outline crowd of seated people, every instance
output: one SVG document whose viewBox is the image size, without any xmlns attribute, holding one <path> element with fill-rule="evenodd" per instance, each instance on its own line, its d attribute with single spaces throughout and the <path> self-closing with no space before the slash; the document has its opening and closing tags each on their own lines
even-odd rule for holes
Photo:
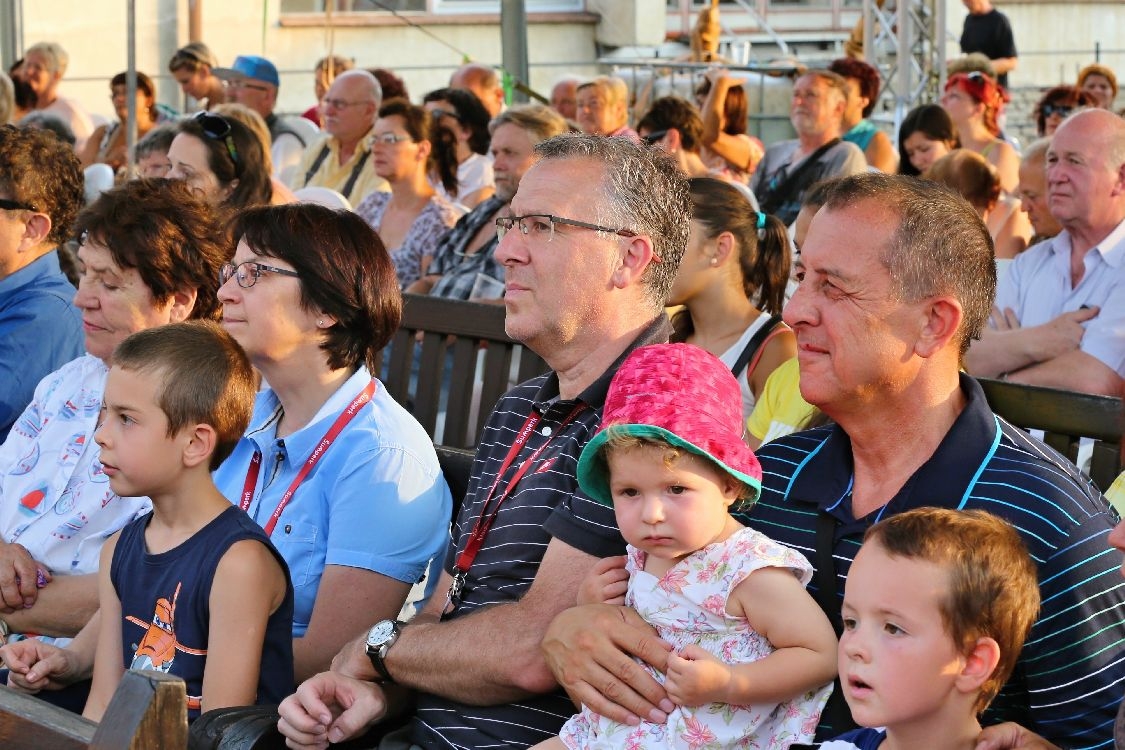
<svg viewBox="0 0 1125 750">
<path fill-rule="evenodd" d="M 1008 634 L 932 616 L 958 680 L 926 709 L 984 748 L 1109 746 L 1125 671 L 1115 657 L 1125 639 L 1125 593 L 1105 559 L 1110 546 L 1125 550 L 1116 514 L 1079 469 L 992 414 L 972 376 L 1120 397 L 1125 387 L 1125 121 L 1113 111 L 1117 77 L 1108 66 L 1090 65 L 1071 83 L 1043 87 L 1030 122 L 1041 138 L 1020 148 L 1004 132 L 1006 92 L 985 69 L 955 72 L 938 102 L 909 111 L 896 135 L 871 118 L 882 86 L 876 69 L 848 58 L 794 78 L 789 115 L 795 138 L 763 144 L 750 135 L 746 90 L 726 68 L 698 71 L 694 98 L 662 96 L 630 122 L 627 85 L 614 75 L 558 78 L 550 106 L 507 102 L 495 68 L 470 62 L 452 72 L 449 85 L 412 98 L 394 70 L 327 56 L 317 64 L 314 106 L 300 118 L 277 112 L 278 70 L 269 59 L 245 54 L 226 67 L 200 42 L 178 49 L 167 67 L 188 97 L 184 116 L 159 105 L 151 78 L 137 73 L 134 107 L 127 106 L 128 76 L 109 81 L 115 120 L 99 124 L 63 91 L 67 53 L 46 41 L 0 79 L 0 679 L 97 720 L 123 668 L 157 666 L 181 675 L 189 685 L 189 715 L 236 703 L 276 704 L 291 747 L 318 747 L 372 731 L 388 747 L 597 744 L 562 726 L 572 712 L 563 688 L 583 704 L 586 731 L 654 742 L 707 727 L 648 730 L 685 716 L 689 698 L 719 708 L 758 692 L 683 687 L 685 678 L 738 681 L 743 673 L 691 644 L 673 656 L 650 634 L 637 590 L 649 576 L 644 557 L 669 556 L 677 566 L 726 540 L 730 523 L 694 536 L 701 521 L 679 516 L 684 499 L 648 499 L 648 482 L 668 482 L 657 494 L 722 497 L 729 517 L 797 551 L 751 577 L 763 597 L 773 593 L 768 568 L 811 574 L 811 591 L 841 640 L 837 694 L 788 741 L 823 742 L 826 750 L 902 742 L 923 730 L 866 704 L 867 695 L 896 689 L 863 661 L 866 599 L 845 581 L 891 563 L 937 579 L 950 553 L 892 544 L 889 520 L 914 509 L 947 505 L 921 524 L 1005 521 L 1022 540 L 1010 554 L 1032 560 L 1043 605 Z M 503 396 L 481 434 L 467 495 L 452 498 L 431 439 L 379 381 L 378 355 L 400 323 L 404 291 L 504 304 L 507 333 L 539 354 L 552 370 Z M 653 372 L 639 380 L 669 402 L 629 427 L 630 441 L 586 450 L 636 350 L 672 341 L 676 367 L 721 367 L 738 385 L 701 396 L 672 373 Z M 232 416 L 173 403 L 154 335 L 168 328 L 168 341 L 229 354 Z M 728 449 L 679 418 L 721 393 L 759 456 L 733 494 Z M 148 615 L 210 600 L 177 644 L 189 656 L 159 665 Z M 175 585 L 147 573 L 175 550 L 209 544 L 211 523 L 235 514 L 233 553 L 215 551 L 207 569 L 167 562 Z M 762 702 L 781 707 L 824 689 L 819 681 L 780 681 Z M 772 625 L 754 658 L 782 665 L 793 645 Z M 244 625 L 261 660 L 227 659 L 235 646 L 218 635 Z M 619 534 L 634 503 L 653 532 L 638 543 Z M 170 514 L 193 487 L 209 503 L 178 526 Z M 91 194 L 83 168 L 108 164 L 115 180 Z M 262 589 L 230 572 L 226 553 L 261 571 Z M 729 616 L 737 597 L 696 603 Z M 77 246 L 77 285 L 62 273 Z"/>
</svg>

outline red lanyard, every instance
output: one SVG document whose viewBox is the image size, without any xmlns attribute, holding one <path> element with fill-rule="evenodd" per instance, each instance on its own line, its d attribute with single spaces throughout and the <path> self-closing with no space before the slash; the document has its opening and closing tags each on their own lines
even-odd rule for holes
<svg viewBox="0 0 1125 750">
<path fill-rule="evenodd" d="M 313 451 L 286 491 L 264 527 L 267 536 L 271 536 L 279 517 L 301 484 L 342 431 L 371 399 L 376 391 L 376 382 L 373 378 L 362 392 L 351 402 L 337 418 Z M 244 511 L 248 511 L 254 494 L 262 461 L 262 452 L 256 450 L 251 460 L 245 481 L 240 501 L 240 508 Z"/>
<path fill-rule="evenodd" d="M 537 458 L 550 443 L 549 439 L 520 464 L 517 470 L 493 505 L 492 500 L 499 481 L 511 466 L 525 445 L 541 419 L 540 415 L 533 411 L 520 430 L 497 472 L 496 477 L 483 504 L 481 512 L 471 532 L 465 548 L 457 557 L 456 570 L 462 581 L 480 550 L 502 504 L 512 492 Z M 578 403 L 556 428 L 555 435 L 581 411 L 585 408 L 585 404 Z"/>
</svg>

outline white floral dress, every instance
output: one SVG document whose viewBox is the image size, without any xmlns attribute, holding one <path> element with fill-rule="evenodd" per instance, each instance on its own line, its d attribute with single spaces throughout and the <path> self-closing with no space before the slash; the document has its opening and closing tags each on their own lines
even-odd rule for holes
<svg viewBox="0 0 1125 750">
<path fill-rule="evenodd" d="M 630 576 L 626 601 L 678 651 L 692 642 L 728 664 L 756 662 L 774 651 L 773 646 L 743 619 L 726 614 L 726 604 L 732 591 L 751 573 L 766 566 L 791 569 L 806 586 L 813 571 L 804 556 L 751 529 L 741 529 L 723 542 L 715 543 L 686 557 L 659 579 L 643 570 L 646 553 L 629 546 L 627 566 Z M 795 743 L 811 742 L 822 710 L 832 689 L 831 683 L 782 704 L 732 705 L 715 703 L 696 707 L 677 707 L 663 725 L 644 722 L 634 727 L 611 721 L 584 708 L 564 725 L 559 734 L 568 748 L 675 748 L 679 750 L 708 750 L 724 748 L 784 749 Z M 646 665 L 655 678 L 663 684 L 664 676 Z"/>
</svg>

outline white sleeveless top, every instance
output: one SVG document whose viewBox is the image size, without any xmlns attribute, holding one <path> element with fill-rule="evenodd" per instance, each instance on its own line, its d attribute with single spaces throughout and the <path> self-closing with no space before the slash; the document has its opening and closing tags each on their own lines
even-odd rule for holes
<svg viewBox="0 0 1125 750">
<path fill-rule="evenodd" d="M 718 358 L 729 368 L 733 367 L 750 340 L 755 334 L 772 316 L 767 312 L 762 312 L 759 317 L 750 324 L 739 339 L 725 352 Z M 739 382 L 742 394 L 743 419 L 748 418 L 753 409 L 755 402 L 755 398 L 751 390 L 746 373 L 746 366 L 735 375 Z"/>
</svg>

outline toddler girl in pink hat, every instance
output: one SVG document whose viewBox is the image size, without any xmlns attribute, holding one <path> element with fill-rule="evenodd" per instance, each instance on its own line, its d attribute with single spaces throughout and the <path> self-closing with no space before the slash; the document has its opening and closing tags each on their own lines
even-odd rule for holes
<svg viewBox="0 0 1125 750">
<path fill-rule="evenodd" d="M 677 706 L 662 725 L 645 721 L 634 727 L 611 721 L 584 708 L 564 725 L 559 735 L 536 748 L 786 748 L 795 743 L 811 742 L 836 671 L 836 640 L 829 621 L 805 589 L 813 571 L 803 555 L 739 524 L 728 511 L 754 503 L 761 489 L 761 466 L 742 438 L 740 387 L 725 365 L 703 349 L 683 343 L 640 347 L 624 361 L 613 379 L 606 400 L 601 429 L 583 450 L 578 465 L 578 484 L 590 497 L 614 508 L 620 530 L 628 544 L 624 567 L 607 560 L 584 585 L 580 603 L 599 602 L 624 604 L 635 609 L 673 648 L 664 675 L 649 667 Z"/>
</svg>

